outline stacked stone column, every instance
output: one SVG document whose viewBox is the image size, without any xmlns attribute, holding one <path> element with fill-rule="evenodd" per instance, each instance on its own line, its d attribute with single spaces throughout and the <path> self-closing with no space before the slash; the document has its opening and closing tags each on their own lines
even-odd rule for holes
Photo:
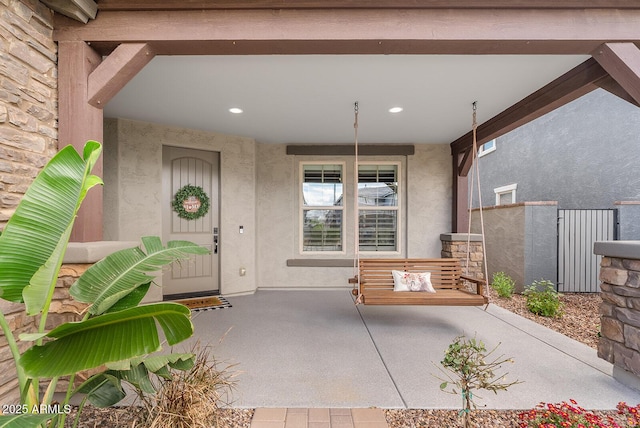
<svg viewBox="0 0 640 428">
<path fill-rule="evenodd" d="M 46 329 L 50 329 L 65 322 L 77 321 L 81 319 L 81 313 L 85 310 L 87 305 L 78 302 L 70 298 L 68 290 L 75 281 L 92 264 L 70 264 L 62 266 L 49 310 Z M 15 364 L 5 336 L 0 333 L 0 402 L 8 404 L 19 404 L 20 396 Z M 0 307 L 12 330 L 16 341 L 20 334 L 36 332 L 39 324 L 39 317 L 26 315 L 24 304 L 18 304 L 0 300 Z M 33 343 L 17 341 L 21 354 Z M 58 391 L 66 391 L 66 381 L 61 381 L 58 386 Z"/>
<path fill-rule="evenodd" d="M 640 260 L 614 257 L 602 257 L 600 277 L 601 283 L 601 294 L 603 301 L 601 308 L 601 335 L 598 346 L 598 356 L 612 363 L 616 367 L 640 376 Z"/>
<path fill-rule="evenodd" d="M 484 261 L 482 245 L 482 235 L 478 234 L 473 234 L 469 235 L 465 233 L 450 233 L 448 234 L 441 234 L 440 238 L 442 244 L 441 257 L 446 258 L 455 258 L 460 259 L 463 273 L 469 276 L 481 279 L 484 279 Z M 467 259 L 468 247 L 469 249 L 469 256 L 467 261 Z"/>
</svg>

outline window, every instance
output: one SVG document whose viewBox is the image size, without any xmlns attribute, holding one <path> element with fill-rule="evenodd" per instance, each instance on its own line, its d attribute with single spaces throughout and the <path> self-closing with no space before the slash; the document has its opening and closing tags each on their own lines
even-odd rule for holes
<svg viewBox="0 0 640 428">
<path fill-rule="evenodd" d="M 301 249 L 302 253 L 323 252 L 343 252 L 354 247 L 352 234 L 346 233 L 344 225 L 353 230 L 355 219 L 345 219 L 346 215 L 352 216 L 355 208 L 354 194 L 353 173 L 346 173 L 344 163 L 320 163 L 302 162 L 301 167 Z M 358 164 L 358 199 L 357 203 L 359 236 L 359 250 L 363 252 L 399 252 L 399 163 L 363 163 Z M 345 243 L 347 235 L 352 244 Z"/>
<path fill-rule="evenodd" d="M 493 189 L 496 196 L 496 200 L 495 205 L 504 205 L 516 203 L 516 193 L 517 183 Z"/>
<path fill-rule="evenodd" d="M 393 164 L 387 165 L 375 165 L 359 165 L 358 172 L 358 196 L 359 218 L 359 251 L 397 251 L 398 221 L 398 165 Z"/>
<path fill-rule="evenodd" d="M 343 238 L 343 164 L 305 164 L 302 168 L 302 231 L 303 251 L 307 252 L 324 251 L 342 251 L 344 247 Z"/>
<path fill-rule="evenodd" d="M 496 150 L 496 143 L 495 139 L 494 139 L 487 142 L 481 146 L 480 147 L 478 151 L 478 157 L 480 157 L 492 152 Z"/>
</svg>

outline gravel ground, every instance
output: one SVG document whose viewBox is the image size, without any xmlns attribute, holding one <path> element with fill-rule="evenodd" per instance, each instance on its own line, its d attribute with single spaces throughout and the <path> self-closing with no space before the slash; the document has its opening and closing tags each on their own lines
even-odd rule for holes
<svg viewBox="0 0 640 428">
<path fill-rule="evenodd" d="M 600 326 L 599 313 L 600 298 L 598 294 L 565 294 L 560 297 L 564 305 L 563 317 L 552 319 L 534 315 L 527 310 L 524 297 L 516 294 L 510 299 L 498 298 L 491 289 L 490 302 L 561 333 L 593 348 L 597 347 L 598 335 Z M 410 409 L 406 410 L 384 410 L 390 428 L 406 428 L 451 427 L 462 426 L 458 410 L 430 410 Z M 111 427 L 142 427 L 137 418 L 137 413 L 130 408 L 97 409 L 87 406 L 83 412 L 80 428 Z M 509 411 L 501 410 L 476 410 L 472 415 L 474 426 L 480 428 L 519 428 L 518 410 Z M 254 409 L 225 409 L 220 416 L 218 428 L 249 428 Z M 616 414 L 613 410 L 610 414 Z"/>
<path fill-rule="evenodd" d="M 548 318 L 536 315 L 528 311 L 524 296 L 519 294 L 513 295 L 511 299 L 500 298 L 491 290 L 490 299 L 491 303 L 506 309 L 521 316 L 534 321 L 591 347 L 597 350 L 598 337 L 600 326 L 599 308 L 602 301 L 598 293 L 568 293 L 560 295 L 560 299 L 564 306 L 563 315 L 559 318 Z"/>
<path fill-rule="evenodd" d="M 130 407 L 118 407 L 103 409 L 97 408 L 87 405 L 83 410 L 78 428 L 101 428 L 105 427 L 134 428 L 144 427 L 145 425 L 140 422 L 142 413 L 140 408 L 134 406 Z M 249 428 L 254 411 L 253 409 L 221 409 L 218 418 L 217 428 Z M 72 426 L 74 411 L 66 421 L 65 427 L 71 428 Z M 204 424 L 201 428 L 205 428 Z"/>
<path fill-rule="evenodd" d="M 599 308 L 601 301 L 599 294 L 563 294 L 560 298 L 564 305 L 564 312 L 561 318 L 547 318 L 535 315 L 528 311 L 524 296 L 518 294 L 509 299 L 499 297 L 490 289 L 490 303 L 496 305 L 536 322 L 585 344 L 593 348 L 597 348 L 598 335 L 600 327 Z M 445 410 L 385 410 L 386 416 L 390 428 L 406 428 L 451 427 L 462 426 L 459 411 Z M 509 411 L 501 410 L 478 410 L 472 413 L 472 419 L 477 428 L 514 428 L 519 427 L 518 410 Z M 615 415 L 616 411 L 599 413 Z"/>
</svg>

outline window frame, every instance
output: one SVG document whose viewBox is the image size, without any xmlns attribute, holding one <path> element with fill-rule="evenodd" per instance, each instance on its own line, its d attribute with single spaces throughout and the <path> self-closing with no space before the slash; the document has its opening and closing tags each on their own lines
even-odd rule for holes
<svg viewBox="0 0 640 428">
<path fill-rule="evenodd" d="M 481 157 L 493 152 L 496 151 L 496 147 L 497 143 L 496 144 L 496 139 L 491 139 L 493 140 L 488 141 L 479 147 L 478 152 L 478 157 Z M 490 143 L 492 143 L 491 147 L 485 150 L 485 146 Z"/>
<path fill-rule="evenodd" d="M 342 256 L 353 255 L 355 248 L 355 240 L 358 240 L 358 252 L 367 256 L 396 256 L 401 254 L 404 243 L 403 217 L 405 212 L 403 193 L 406 180 L 403 170 L 403 160 L 373 160 L 359 161 L 357 166 L 366 165 L 393 165 L 397 168 L 396 173 L 396 179 L 398 184 L 397 195 L 397 205 L 393 207 L 371 207 L 370 210 L 388 209 L 392 208 L 396 213 L 396 250 L 384 251 L 360 250 L 359 235 L 354 231 L 354 216 L 359 216 L 360 203 L 354 213 L 355 203 L 354 205 L 354 180 L 359 179 L 359 172 L 355 172 L 356 166 L 355 160 L 330 158 L 321 160 L 309 160 L 299 159 L 298 164 L 298 180 L 297 184 L 298 200 L 298 254 L 302 256 Z M 305 165 L 338 165 L 342 166 L 343 202 L 342 206 L 324 207 L 305 207 L 303 190 Z M 334 209 L 342 211 L 342 232 L 341 241 L 342 251 L 304 251 L 304 211 L 311 209 Z"/>
<path fill-rule="evenodd" d="M 516 204 L 516 195 L 517 183 L 512 184 L 500 187 L 493 189 L 496 196 L 495 202 L 495 206 L 508 205 L 510 204 L 500 204 L 501 196 L 507 194 L 511 194 L 512 198 L 511 204 Z"/>
<path fill-rule="evenodd" d="M 328 160 L 320 161 L 299 161 L 299 180 L 298 184 L 299 204 L 298 220 L 299 226 L 299 253 L 303 255 L 335 254 L 346 255 L 346 235 L 345 220 L 347 211 L 345 202 L 347 194 L 347 176 L 346 161 Z M 339 165 L 341 168 L 342 197 L 343 201 L 342 205 L 336 206 L 304 206 L 304 173 L 306 165 Z M 342 212 L 341 236 L 340 243 L 342 249 L 338 251 L 312 251 L 314 250 L 305 251 L 304 246 L 304 212 L 312 210 L 333 210 Z"/>
<path fill-rule="evenodd" d="M 396 167 L 396 176 L 397 188 L 396 192 L 397 202 L 395 206 L 372 206 L 363 208 L 358 201 L 357 213 L 353 213 L 359 217 L 361 210 L 377 211 L 386 210 L 396 212 L 396 250 L 387 250 L 381 251 L 360 249 L 360 239 L 359 234 L 353 238 L 358 241 L 358 249 L 359 253 L 369 255 L 396 255 L 401 253 L 402 243 L 402 217 L 404 212 L 402 208 L 403 204 L 402 195 L 403 187 L 402 162 L 398 161 L 380 161 L 370 160 L 368 161 L 360 161 L 357 166 L 370 165 L 392 165 Z M 358 185 L 360 175 L 358 170 L 354 175 L 354 179 L 358 176 Z M 354 168 L 355 170 L 355 161 Z"/>
</svg>

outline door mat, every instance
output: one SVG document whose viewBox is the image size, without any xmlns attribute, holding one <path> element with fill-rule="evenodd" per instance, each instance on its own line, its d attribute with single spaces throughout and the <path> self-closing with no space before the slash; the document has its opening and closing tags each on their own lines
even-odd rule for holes
<svg viewBox="0 0 640 428">
<path fill-rule="evenodd" d="M 214 310 L 233 307 L 224 297 L 220 296 L 209 296 L 207 297 L 192 298 L 186 299 L 176 300 L 175 302 L 185 305 L 193 311 L 201 311 Z"/>
</svg>

